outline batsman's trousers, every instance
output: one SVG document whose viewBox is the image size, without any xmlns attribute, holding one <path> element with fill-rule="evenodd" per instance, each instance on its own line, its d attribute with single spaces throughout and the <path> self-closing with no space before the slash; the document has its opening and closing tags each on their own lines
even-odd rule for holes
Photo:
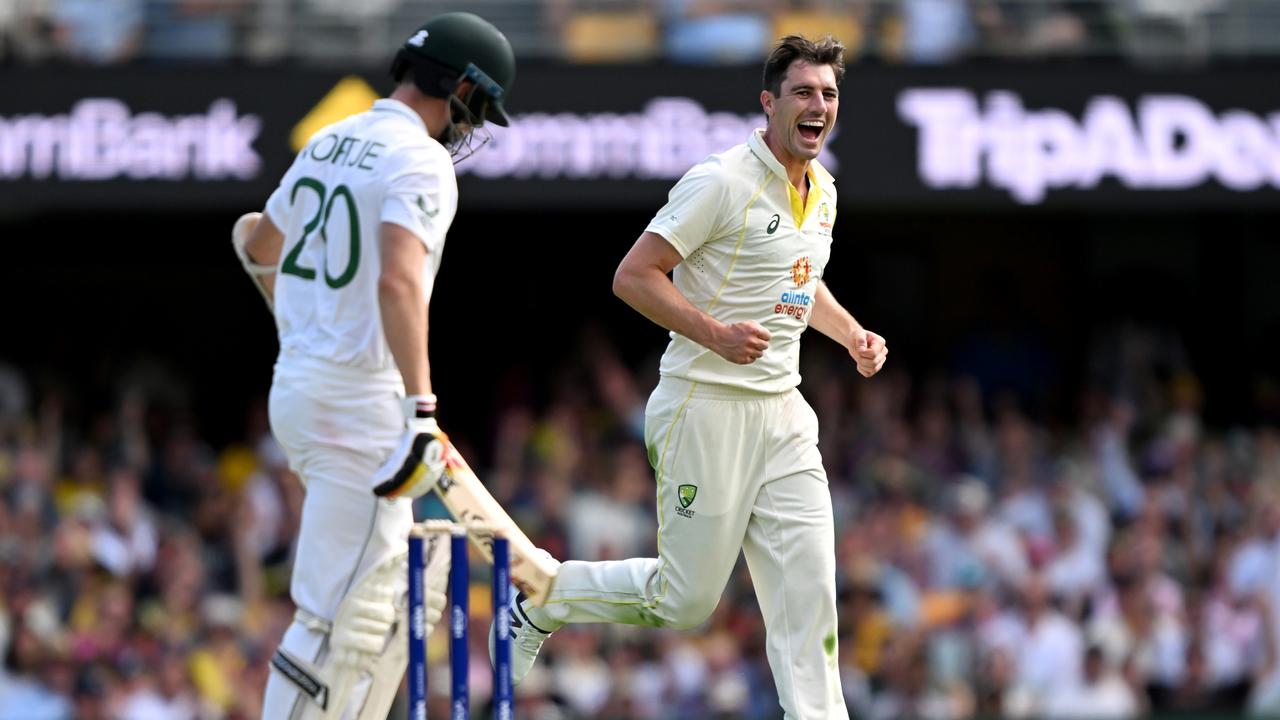
<svg viewBox="0 0 1280 720">
<path fill-rule="evenodd" d="M 282 358 L 277 364 L 269 400 L 270 421 L 273 433 L 285 451 L 291 468 L 306 486 L 290 590 L 295 606 L 331 623 L 340 602 L 358 579 L 388 558 L 407 552 L 407 537 L 413 521 L 411 503 L 408 499 L 383 500 L 372 494 L 373 475 L 397 444 L 404 427 L 400 398 L 404 391 L 398 377 L 374 377 L 313 358 Z M 287 631 L 280 645 L 296 657 L 321 666 L 329 649 L 326 637 L 296 621 Z M 293 684 L 272 671 L 264 701 L 264 717 L 288 719 L 300 711 L 302 700 Z"/>
</svg>

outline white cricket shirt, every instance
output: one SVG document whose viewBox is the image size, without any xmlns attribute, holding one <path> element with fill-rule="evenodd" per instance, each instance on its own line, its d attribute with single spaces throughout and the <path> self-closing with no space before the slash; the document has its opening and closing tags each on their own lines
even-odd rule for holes
<svg viewBox="0 0 1280 720">
<path fill-rule="evenodd" d="M 726 325 L 754 319 L 772 333 L 770 345 L 761 358 L 748 365 L 736 365 L 675 331 L 659 365 L 661 375 L 764 392 L 781 392 L 799 385 L 799 338 L 808 325 L 819 281 L 830 257 L 831 234 L 836 212 L 836 195 L 833 177 L 816 161 L 810 162 L 808 202 L 802 203 L 785 170 L 763 141 L 763 130 L 756 130 L 745 143 L 708 158 L 688 171 L 670 192 L 668 201 L 646 228 L 669 241 L 684 259 L 673 272 L 674 285 L 694 305 Z"/>
<path fill-rule="evenodd" d="M 428 252 L 424 269 L 424 303 L 430 299 L 447 232 L 456 211 L 458 194 L 452 158 L 444 147 L 430 137 L 419 115 L 397 100 L 381 99 L 369 110 L 329 126 L 315 134 L 295 160 L 266 205 L 266 213 L 286 237 L 277 271 L 274 304 L 282 357 L 299 356 L 327 361 L 355 370 L 398 380 L 398 371 L 383 332 L 378 301 L 378 282 L 381 269 L 379 226 L 383 221 L 401 225 L 420 238 Z"/>
</svg>

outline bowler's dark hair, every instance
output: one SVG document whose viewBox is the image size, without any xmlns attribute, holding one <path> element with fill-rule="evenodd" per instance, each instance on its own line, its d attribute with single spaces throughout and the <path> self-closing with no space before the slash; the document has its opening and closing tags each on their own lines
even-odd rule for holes
<svg viewBox="0 0 1280 720">
<path fill-rule="evenodd" d="M 763 89 L 768 91 L 776 97 L 780 96 L 782 82 L 789 67 L 795 60 L 802 60 L 815 65 L 830 65 L 834 72 L 837 85 L 841 82 L 845 74 L 844 55 L 845 45 L 829 35 L 815 42 L 796 34 L 783 37 L 771 52 L 765 66 L 763 74 Z"/>
</svg>

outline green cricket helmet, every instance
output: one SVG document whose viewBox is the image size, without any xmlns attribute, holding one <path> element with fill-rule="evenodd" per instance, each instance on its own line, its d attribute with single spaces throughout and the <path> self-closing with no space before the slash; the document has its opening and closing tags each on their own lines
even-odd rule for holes
<svg viewBox="0 0 1280 720">
<path fill-rule="evenodd" d="M 464 101 L 474 118 L 501 126 L 510 125 L 504 105 L 515 77 L 515 58 L 510 44 L 505 35 L 489 22 L 470 12 L 450 12 L 433 17 L 409 37 L 397 53 L 391 67 L 391 76 L 398 82 L 412 69 L 414 84 L 428 96 L 448 98 L 464 80 L 474 82 L 474 89 Z"/>
</svg>

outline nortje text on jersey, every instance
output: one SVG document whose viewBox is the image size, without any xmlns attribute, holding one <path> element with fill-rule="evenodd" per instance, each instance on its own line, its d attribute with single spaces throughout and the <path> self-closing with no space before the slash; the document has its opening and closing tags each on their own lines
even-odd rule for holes
<svg viewBox="0 0 1280 720">
<path fill-rule="evenodd" d="M 336 134 L 329 134 L 312 141 L 304 151 L 304 158 L 318 162 L 357 168 L 364 170 L 373 170 L 375 162 L 388 147 L 383 143 L 351 136 L 340 136 Z"/>
</svg>

